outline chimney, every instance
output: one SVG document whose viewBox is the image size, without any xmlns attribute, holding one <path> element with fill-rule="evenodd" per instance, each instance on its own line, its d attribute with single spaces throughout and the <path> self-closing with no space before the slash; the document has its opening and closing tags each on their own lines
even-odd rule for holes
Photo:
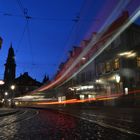
<svg viewBox="0 0 140 140">
<path fill-rule="evenodd" d="M 122 16 L 128 18 L 129 16 L 129 12 L 127 11 L 123 11 L 122 14 Z"/>
</svg>

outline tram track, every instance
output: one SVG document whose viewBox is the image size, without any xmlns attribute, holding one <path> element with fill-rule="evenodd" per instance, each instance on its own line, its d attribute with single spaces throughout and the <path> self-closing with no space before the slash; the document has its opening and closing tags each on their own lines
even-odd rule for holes
<svg viewBox="0 0 140 140">
<path fill-rule="evenodd" d="M 94 123 L 101 126 L 105 128 L 113 129 L 119 131 L 119 132 L 133 135 L 140 136 L 140 133 L 132 130 L 126 129 L 128 128 L 123 128 L 122 126 L 118 126 L 113 124 L 109 124 L 109 123 L 102 121 L 104 122 L 97 120 L 96 120 L 92 118 L 87 117 L 92 115 L 90 114 L 91 115 L 86 114 L 84 115 L 80 115 L 76 113 L 63 111 L 64 110 L 58 109 L 60 110 L 54 110 L 52 111 L 57 111 L 59 113 L 66 114 L 64 115 L 69 115 L 76 118 L 86 121 L 91 122 L 89 123 Z M 98 117 L 98 115 L 95 116 Z"/>
<path fill-rule="evenodd" d="M 19 114 L 14 114 L 9 116 L 3 117 L 3 119 L 0 124 L 0 128 L 10 125 L 14 123 L 17 123 L 28 120 L 34 118 L 37 114 L 38 116 L 39 111 L 33 110 L 22 110 L 17 113 Z"/>
</svg>

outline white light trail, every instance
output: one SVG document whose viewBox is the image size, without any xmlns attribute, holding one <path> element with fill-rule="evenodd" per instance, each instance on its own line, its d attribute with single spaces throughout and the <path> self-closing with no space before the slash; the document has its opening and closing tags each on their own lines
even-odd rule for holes
<svg viewBox="0 0 140 140">
<path fill-rule="evenodd" d="M 140 7 L 138 7 L 131 15 L 128 21 L 124 24 L 114 33 L 113 34 L 111 38 L 97 51 L 89 61 L 85 64 L 76 72 L 69 78 L 66 80 L 61 84 L 59 86 L 63 85 L 65 83 L 71 79 L 75 76 L 88 65 L 100 54 L 117 38 L 123 31 L 137 19 L 140 15 Z M 61 77 L 56 80 L 49 85 L 44 87 L 39 88 L 38 91 L 41 91 L 46 90 L 50 88 L 59 82 L 64 78 L 65 78 L 70 71 L 71 73 L 71 69 L 72 71 L 73 69 L 81 60 L 90 50 L 99 40 L 101 36 L 102 36 L 104 32 L 98 36 L 96 37 L 98 38 L 92 38 L 91 42 L 88 45 L 84 50 L 78 57 L 70 67 L 65 71 Z M 111 17 L 112 16 L 108 17 L 111 18 Z M 105 27 L 105 24 L 104 25 Z"/>
</svg>

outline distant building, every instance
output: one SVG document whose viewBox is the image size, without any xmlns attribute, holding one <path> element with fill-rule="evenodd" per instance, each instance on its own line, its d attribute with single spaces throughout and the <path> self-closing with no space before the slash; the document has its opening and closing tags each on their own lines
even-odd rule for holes
<svg viewBox="0 0 140 140">
<path fill-rule="evenodd" d="M 63 65 L 62 69 L 57 77 L 63 80 L 59 82 L 55 81 L 48 85 L 48 88 L 44 87 L 42 88 L 46 89 L 46 96 L 52 93 L 52 97 L 54 96 L 59 99 L 73 99 L 77 98 L 77 97 L 81 99 L 107 96 L 110 97 L 115 95 L 116 96 L 122 95 L 126 97 L 126 96 L 130 94 L 134 96 L 136 104 L 140 104 L 140 97 L 134 93 L 140 93 L 140 35 L 140 25 L 135 23 L 132 24 L 124 31 L 113 40 L 111 40 L 121 28 L 122 26 L 128 18 L 128 14 L 126 11 L 122 16 L 112 23 L 99 39 L 96 44 L 94 44 L 84 56 L 74 68 L 65 76 L 67 78 L 60 78 L 65 74 L 69 68 L 77 59 L 74 59 L 74 55 L 68 62 Z M 87 62 L 85 66 L 84 63 L 79 63 L 84 61 Z M 114 105 L 114 102 L 111 102 L 111 105 Z M 130 98 L 131 102 L 133 98 Z M 83 69 L 80 70 L 81 66 Z M 71 79 L 69 77 L 72 75 Z M 84 46 L 80 45 L 84 48 Z M 72 54 L 72 52 L 69 53 Z M 106 100 L 105 103 L 106 105 Z"/>
<path fill-rule="evenodd" d="M 4 98 L 5 97 L 4 95 L 6 91 L 8 94 L 6 98 L 16 97 L 24 95 L 30 91 L 34 90 L 42 85 L 42 84 L 34 79 L 30 76 L 29 77 L 28 72 L 24 72 L 26 73 L 20 75 L 20 76 L 16 78 L 16 64 L 14 50 L 12 46 L 12 43 L 8 51 L 8 56 L 5 64 L 4 79 L 4 84 L 2 85 L 0 85 L 0 91 L 2 94 L 1 93 L 0 98 Z M 11 86 L 12 85 L 16 86 L 15 87 L 14 91 L 12 91 Z"/>
<path fill-rule="evenodd" d="M 9 47 L 8 55 L 5 66 L 4 79 L 5 84 L 9 84 L 15 79 L 16 69 L 16 68 L 15 56 L 14 51 L 11 43 L 10 49 Z"/>
<path fill-rule="evenodd" d="M 29 77 L 28 72 L 24 72 L 26 73 L 22 74 L 13 81 L 14 85 L 16 86 L 15 91 L 15 96 L 20 96 L 24 95 L 28 92 L 36 89 L 42 85 L 42 84 L 34 79 L 30 76 Z"/>
<path fill-rule="evenodd" d="M 45 75 L 42 82 L 44 84 L 48 84 L 50 81 L 49 76 L 47 76 Z"/>
<path fill-rule="evenodd" d="M 139 89 L 140 81 L 140 47 L 139 49 L 140 41 L 139 39 L 140 35 L 140 25 L 134 24 L 133 24 L 128 28 L 121 34 L 97 57 L 84 69 L 75 76 L 71 81 L 71 85 L 66 89 L 69 89 L 69 87 L 75 87 L 80 88 L 75 92 L 80 96 L 85 98 L 98 96 L 107 95 L 109 96 L 113 94 L 117 94 L 121 93 L 122 94 L 127 95 L 129 91 L 134 91 Z M 92 85 L 93 89 L 84 89 L 78 90 L 81 88 L 88 85 Z M 66 92 L 65 90 L 65 94 L 72 91 L 70 90 Z M 62 86 L 66 88 L 66 84 Z M 90 96 L 93 95 L 95 96 Z"/>
<path fill-rule="evenodd" d="M 4 98 L 4 93 L 9 91 L 9 88 L 12 83 L 12 82 L 15 78 L 16 69 L 15 56 L 14 51 L 12 45 L 12 43 L 8 51 L 8 55 L 5 65 L 4 77 L 3 84 L 0 84 L 0 91 L 1 93 L 0 98 Z M 11 97 L 11 95 L 6 96 L 9 97 Z"/>
</svg>

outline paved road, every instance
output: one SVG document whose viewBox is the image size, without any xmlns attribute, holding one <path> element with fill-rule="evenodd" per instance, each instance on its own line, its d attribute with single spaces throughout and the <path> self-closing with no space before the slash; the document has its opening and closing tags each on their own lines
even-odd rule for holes
<svg viewBox="0 0 140 140">
<path fill-rule="evenodd" d="M 80 117 L 81 119 L 90 121 L 90 122 L 98 124 L 104 127 L 114 129 L 125 133 L 132 134 L 139 136 L 140 136 L 140 113 L 139 108 L 124 108 L 106 107 L 99 107 L 85 108 L 77 110 L 79 109 L 77 108 L 71 108 L 67 107 L 63 108 L 62 107 L 57 109 L 61 111 L 70 114 L 74 115 L 72 116 Z"/>
<path fill-rule="evenodd" d="M 100 140 L 113 140 L 111 139 L 120 140 L 134 140 L 139 138 L 137 135 L 125 133 L 110 128 L 106 128 L 90 121 L 85 120 L 64 114 L 55 111 L 49 110 L 38 110 L 24 109 L 15 114 L 3 117 L 0 117 L 0 140 L 93 140 L 91 139 Z"/>
</svg>

